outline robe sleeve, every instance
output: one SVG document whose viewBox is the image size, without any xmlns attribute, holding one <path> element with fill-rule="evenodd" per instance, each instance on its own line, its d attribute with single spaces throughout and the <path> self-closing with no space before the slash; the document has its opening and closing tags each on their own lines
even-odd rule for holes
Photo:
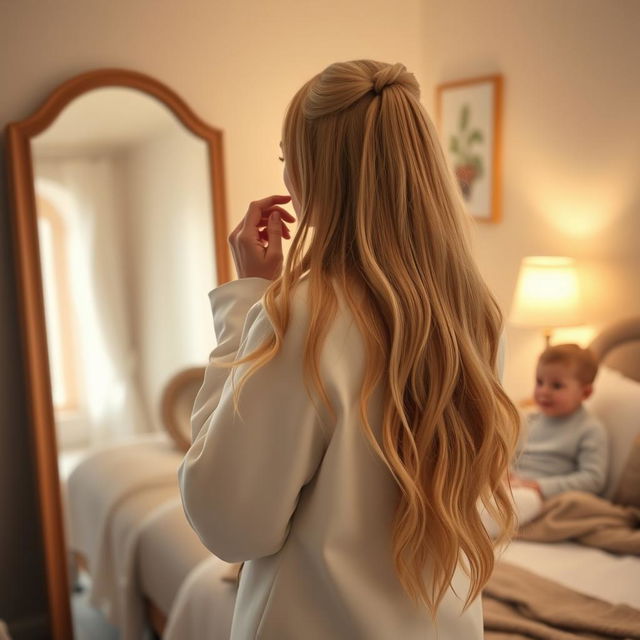
<svg viewBox="0 0 640 640">
<path fill-rule="evenodd" d="M 305 305 L 294 304 L 289 326 L 278 354 L 248 378 L 234 408 L 233 387 L 253 363 L 239 365 L 233 372 L 215 365 L 212 358 L 232 361 L 252 352 L 273 334 L 273 328 L 261 302 L 254 302 L 269 282 L 254 278 L 235 281 L 213 291 L 210 296 L 218 345 L 212 353 L 192 414 L 192 444 L 179 470 L 179 483 L 186 516 L 205 546 L 220 558 L 229 562 L 244 561 L 273 554 L 282 547 L 302 489 L 315 474 L 327 445 L 326 433 L 304 385 L 303 366 L 303 351 L 306 332 Z"/>
</svg>

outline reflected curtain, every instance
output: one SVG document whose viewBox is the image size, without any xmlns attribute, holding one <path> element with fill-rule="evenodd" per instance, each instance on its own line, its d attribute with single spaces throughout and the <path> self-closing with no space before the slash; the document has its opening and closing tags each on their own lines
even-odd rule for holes
<svg viewBox="0 0 640 640">
<path fill-rule="evenodd" d="M 36 191 L 49 200 L 64 217 L 67 235 L 70 298 L 76 320 L 76 366 L 79 373 L 81 408 L 86 420 L 87 442 L 94 444 L 151 430 L 141 395 L 137 372 L 138 364 L 126 285 L 127 270 L 121 192 L 114 160 L 108 156 L 41 161 L 36 164 Z"/>
</svg>

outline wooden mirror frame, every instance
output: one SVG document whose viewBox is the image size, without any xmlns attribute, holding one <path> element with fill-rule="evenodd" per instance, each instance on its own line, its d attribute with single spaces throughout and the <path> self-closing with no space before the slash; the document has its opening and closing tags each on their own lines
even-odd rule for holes
<svg viewBox="0 0 640 640">
<path fill-rule="evenodd" d="M 25 369 L 27 398 L 33 451 L 36 463 L 38 498 L 44 549 L 51 636 L 55 640 L 68 640 L 73 637 L 65 540 L 57 457 L 55 424 L 47 343 L 31 146 L 31 139 L 45 130 L 71 101 L 94 88 L 121 87 L 136 89 L 155 98 L 168 107 L 183 125 L 207 144 L 211 185 L 216 268 L 218 285 L 230 279 L 229 253 L 227 247 L 227 227 L 222 135 L 220 130 L 211 127 L 201 120 L 176 93 L 158 81 L 144 74 L 124 69 L 99 69 L 76 76 L 59 86 L 33 115 L 19 122 L 8 124 L 6 128 L 10 193 L 12 208 L 12 230 L 15 253 Z"/>
</svg>

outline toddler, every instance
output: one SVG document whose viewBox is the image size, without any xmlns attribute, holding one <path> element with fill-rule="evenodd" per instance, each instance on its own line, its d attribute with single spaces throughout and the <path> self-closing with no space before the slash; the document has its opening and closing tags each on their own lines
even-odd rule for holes
<svg viewBox="0 0 640 640">
<path fill-rule="evenodd" d="M 578 490 L 599 494 L 604 488 L 607 476 L 608 456 L 608 444 L 606 430 L 597 418 L 590 414 L 583 405 L 583 401 L 591 395 L 598 366 L 593 353 L 574 344 L 562 344 L 549 347 L 540 355 L 537 367 L 534 400 L 539 410 L 527 416 L 526 442 L 518 458 L 511 477 L 513 487 L 527 487 L 536 490 L 543 499 L 568 490 Z"/>
<path fill-rule="evenodd" d="M 525 524 L 535 518 L 540 512 L 543 500 L 565 491 L 576 490 L 599 494 L 604 488 L 607 476 L 608 460 L 608 442 L 606 430 L 597 418 L 589 413 L 582 403 L 593 393 L 593 383 L 599 365 L 591 352 L 574 344 L 561 344 L 548 347 L 540 356 L 537 364 L 534 400 L 538 410 L 528 415 L 526 420 L 525 441 L 510 477 L 519 525 Z"/>
</svg>

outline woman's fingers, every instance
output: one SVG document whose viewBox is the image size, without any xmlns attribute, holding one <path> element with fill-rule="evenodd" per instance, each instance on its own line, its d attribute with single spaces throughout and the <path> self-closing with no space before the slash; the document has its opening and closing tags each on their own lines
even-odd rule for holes
<svg viewBox="0 0 640 640">
<path fill-rule="evenodd" d="M 258 237 L 262 240 L 268 240 L 268 235 L 267 233 L 268 223 L 266 222 L 258 228 Z M 289 229 L 285 223 L 280 222 L 280 228 L 282 237 L 286 239 L 291 239 L 291 233 Z"/>
<path fill-rule="evenodd" d="M 290 238 L 290 232 L 285 222 L 292 223 L 296 220 L 294 216 L 284 209 L 280 207 L 273 207 L 268 210 L 264 211 L 257 228 L 261 231 L 266 229 L 269 219 L 274 213 L 278 213 L 282 222 L 282 229 L 283 237 Z M 262 239 L 266 239 L 266 235 L 265 237 Z"/>
<path fill-rule="evenodd" d="M 267 225 L 259 228 L 258 233 L 260 241 L 264 243 L 268 242 L 268 236 Z M 291 239 L 291 233 L 289 229 L 285 224 L 281 222 L 281 234 L 284 239 Z"/>
<path fill-rule="evenodd" d="M 237 272 L 239 277 L 250 277 L 255 276 L 273 279 L 279 275 L 283 262 L 282 239 L 290 239 L 291 234 L 285 222 L 291 223 L 295 221 L 295 217 L 279 205 L 285 204 L 291 200 L 290 196 L 280 196 L 276 195 L 252 202 L 242 220 L 229 236 L 229 241 Z"/>
<path fill-rule="evenodd" d="M 267 222 L 271 214 L 276 211 L 280 213 L 281 220 L 291 223 L 295 222 L 296 218 L 290 212 L 279 206 L 275 205 L 261 210 L 260 218 L 255 228 L 258 228 L 258 239 L 264 242 L 268 241 L 268 235 L 266 231 Z M 228 240 L 232 245 L 236 243 L 241 232 L 245 231 L 247 235 L 251 235 L 255 238 L 251 225 L 247 222 L 249 212 L 243 218 L 228 236 Z M 285 239 L 291 239 L 291 232 L 283 221 L 282 228 L 282 234 Z M 251 205 L 258 203 L 264 201 L 257 201 Z M 277 196 L 284 198 L 289 196 Z"/>
<path fill-rule="evenodd" d="M 291 197 L 289 196 L 274 195 L 260 200 L 255 201 L 250 203 L 248 210 L 243 220 L 243 227 L 241 233 L 245 231 L 252 232 L 254 228 L 258 226 L 265 212 L 279 204 L 285 204 L 290 201 Z"/>
<path fill-rule="evenodd" d="M 282 220 L 292 223 L 297 219 L 289 212 L 285 209 L 279 206 L 274 206 L 267 209 L 263 210 L 261 221 L 262 220 L 266 221 L 270 216 L 274 212 L 279 212 Z"/>
<path fill-rule="evenodd" d="M 258 237 L 262 243 L 266 243 L 269 241 L 268 234 L 268 222 L 275 214 L 279 214 L 281 222 L 281 233 L 283 238 L 290 239 L 291 235 L 290 231 L 284 221 L 291 222 L 295 222 L 295 217 L 286 210 L 279 206 L 274 206 L 263 211 L 262 216 L 258 225 Z"/>
<path fill-rule="evenodd" d="M 269 217 L 267 226 L 268 242 L 268 246 L 266 250 L 266 258 L 274 255 L 278 257 L 281 261 L 283 252 L 282 249 L 282 225 L 279 212 L 275 211 Z"/>
</svg>

